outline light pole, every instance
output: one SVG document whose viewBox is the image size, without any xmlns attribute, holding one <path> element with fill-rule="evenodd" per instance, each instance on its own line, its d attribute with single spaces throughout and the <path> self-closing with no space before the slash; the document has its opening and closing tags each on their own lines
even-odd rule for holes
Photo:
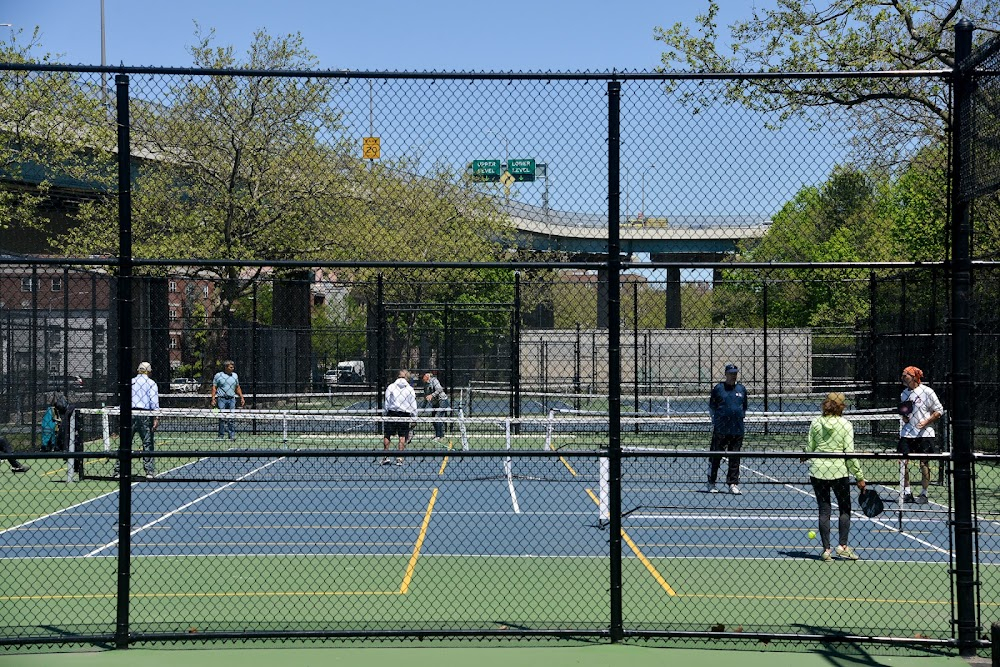
<svg viewBox="0 0 1000 667">
<path fill-rule="evenodd" d="M 105 0 L 101 0 L 100 5 L 100 47 L 101 67 L 106 67 L 106 40 L 105 17 Z M 106 73 L 102 71 L 101 76 L 102 101 L 106 107 L 108 104 L 108 90 Z"/>
<path fill-rule="evenodd" d="M 493 129 L 488 129 L 487 132 L 493 135 L 504 142 L 505 153 L 504 164 L 504 168 L 506 169 L 509 162 L 509 142 L 506 136 L 500 133 Z"/>
<path fill-rule="evenodd" d="M 100 5 L 100 28 L 101 50 L 101 65 L 102 67 L 106 65 L 106 47 L 105 49 L 106 42 L 105 19 L 105 1 L 101 0 Z"/>
</svg>

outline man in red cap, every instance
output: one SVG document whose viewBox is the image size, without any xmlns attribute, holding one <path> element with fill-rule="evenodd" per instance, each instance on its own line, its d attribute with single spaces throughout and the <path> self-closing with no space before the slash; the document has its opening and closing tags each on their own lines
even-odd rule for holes
<svg viewBox="0 0 1000 667">
<path fill-rule="evenodd" d="M 930 480 L 930 473 L 928 460 L 920 459 L 922 493 L 915 500 L 910 487 L 908 460 L 909 453 L 926 454 L 935 453 L 935 431 L 931 425 L 943 415 L 943 407 L 935 392 L 922 382 L 923 374 L 922 370 L 914 366 L 908 366 L 902 370 L 901 381 L 905 388 L 901 393 L 899 410 L 900 422 L 898 452 L 903 455 L 903 468 L 904 502 L 928 503 L 927 493 Z"/>
</svg>

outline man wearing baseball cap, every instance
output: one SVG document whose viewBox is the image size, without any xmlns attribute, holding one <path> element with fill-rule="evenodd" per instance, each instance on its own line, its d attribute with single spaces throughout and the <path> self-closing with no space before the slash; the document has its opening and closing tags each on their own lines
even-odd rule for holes
<svg viewBox="0 0 1000 667">
<path fill-rule="evenodd" d="M 158 418 L 149 413 L 159 410 L 158 393 L 158 386 L 149 376 L 152 370 L 150 363 L 143 360 L 137 367 L 137 375 L 132 379 L 131 386 L 132 421 L 133 437 L 137 434 L 141 437 L 143 452 L 152 452 L 154 448 L 153 432 L 158 425 Z M 146 479 L 152 479 L 155 474 L 155 463 L 153 458 L 145 455 L 142 460 Z M 118 477 L 120 470 L 120 462 L 115 460 L 114 476 Z"/>
<path fill-rule="evenodd" d="M 744 420 L 748 407 L 747 389 L 737 381 L 739 369 L 735 364 L 730 363 L 725 366 L 725 380 L 715 385 L 711 391 L 708 406 L 713 428 L 710 448 L 712 452 L 739 452 L 743 444 L 744 432 Z M 742 493 L 739 486 L 740 464 L 740 456 L 729 455 L 728 459 L 727 482 L 731 494 L 738 495 Z M 721 453 L 709 457 L 709 467 L 706 491 L 710 493 L 716 493 L 717 474 L 721 463 Z"/>
</svg>

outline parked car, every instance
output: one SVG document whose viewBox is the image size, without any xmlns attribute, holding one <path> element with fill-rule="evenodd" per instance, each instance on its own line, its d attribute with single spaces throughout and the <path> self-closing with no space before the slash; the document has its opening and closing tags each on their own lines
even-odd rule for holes
<svg viewBox="0 0 1000 667">
<path fill-rule="evenodd" d="M 85 384 L 83 378 L 77 375 L 50 375 L 46 385 L 48 391 L 72 391 L 77 392 L 83 390 Z"/>
<path fill-rule="evenodd" d="M 343 384 L 364 383 L 366 378 L 364 361 L 358 360 L 353 360 L 349 361 L 342 361 L 338 363 L 337 372 L 337 382 Z"/>
<path fill-rule="evenodd" d="M 192 393 L 197 391 L 200 386 L 200 382 L 193 378 L 180 377 L 172 379 L 169 385 L 171 392 L 184 393 Z"/>
<path fill-rule="evenodd" d="M 328 386 L 332 385 L 337 384 L 338 379 L 338 372 L 336 368 L 327 370 L 324 374 L 324 383 Z"/>
</svg>

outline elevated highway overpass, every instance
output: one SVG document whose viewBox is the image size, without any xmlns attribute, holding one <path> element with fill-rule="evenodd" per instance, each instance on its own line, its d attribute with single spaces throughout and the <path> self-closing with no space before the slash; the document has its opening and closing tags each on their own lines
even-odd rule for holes
<svg viewBox="0 0 1000 667">
<path fill-rule="evenodd" d="M 739 242 L 762 238 L 769 228 L 770 220 L 764 217 L 744 216 L 675 216 L 655 224 L 623 223 L 620 227 L 619 234 L 622 252 L 632 255 L 648 254 L 660 261 L 720 261 L 735 251 Z M 608 236 L 607 217 L 546 210 L 518 204 L 507 206 L 507 212 L 518 233 L 518 243 L 521 248 L 542 251 L 560 251 L 575 255 L 606 255 Z"/>
<path fill-rule="evenodd" d="M 675 216 L 668 218 L 651 218 L 648 224 L 625 223 L 620 226 L 619 235 L 621 252 L 631 256 L 648 255 L 652 261 L 691 262 L 719 262 L 736 251 L 739 243 L 762 238 L 769 228 L 770 219 L 759 216 Z M 608 241 L 607 217 L 594 215 L 548 210 L 519 203 L 509 203 L 504 208 L 517 231 L 517 244 L 520 249 L 564 252 L 578 258 L 607 255 Z M 681 326 L 681 268 L 666 268 L 665 319 L 667 327 L 677 328 Z M 597 321 L 599 327 L 607 326 L 606 297 L 606 274 L 602 280 L 599 272 L 598 280 Z"/>
</svg>

